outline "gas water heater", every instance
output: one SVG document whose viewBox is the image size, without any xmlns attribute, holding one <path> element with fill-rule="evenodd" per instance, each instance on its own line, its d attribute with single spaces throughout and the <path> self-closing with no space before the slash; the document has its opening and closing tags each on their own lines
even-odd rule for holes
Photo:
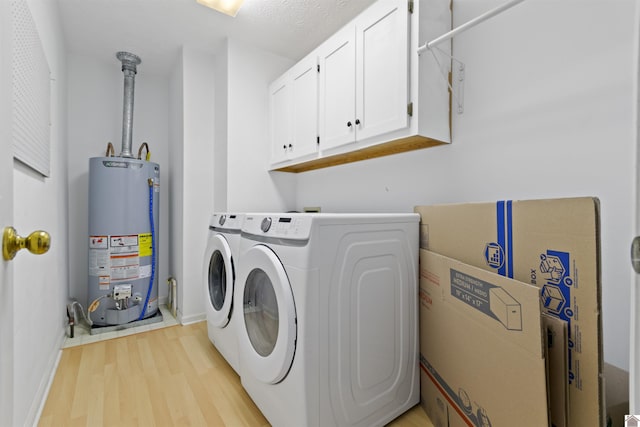
<svg viewBox="0 0 640 427">
<path fill-rule="evenodd" d="M 94 326 L 118 325 L 148 318 L 158 313 L 158 280 L 157 276 L 160 172 L 159 165 L 149 161 L 149 149 L 146 143 L 141 144 L 137 158 L 131 153 L 135 77 L 140 58 L 128 52 L 118 52 L 116 56 L 121 62 L 124 75 L 124 87 L 122 149 L 119 156 L 114 155 L 113 146 L 109 142 L 105 157 L 96 157 L 89 159 L 89 250 L 88 311 Z M 146 148 L 146 155 L 142 159 L 142 152 Z"/>
</svg>

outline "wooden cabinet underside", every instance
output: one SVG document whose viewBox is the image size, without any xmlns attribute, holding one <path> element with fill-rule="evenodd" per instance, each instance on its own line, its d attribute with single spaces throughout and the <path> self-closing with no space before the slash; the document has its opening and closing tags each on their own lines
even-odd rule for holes
<svg viewBox="0 0 640 427">
<path fill-rule="evenodd" d="M 421 136 L 412 136 L 405 138 L 363 148 L 345 153 L 328 156 L 293 165 L 284 166 L 272 169 L 275 171 L 298 173 L 323 168 L 374 158 L 415 150 L 446 144 L 444 142 Z"/>
</svg>

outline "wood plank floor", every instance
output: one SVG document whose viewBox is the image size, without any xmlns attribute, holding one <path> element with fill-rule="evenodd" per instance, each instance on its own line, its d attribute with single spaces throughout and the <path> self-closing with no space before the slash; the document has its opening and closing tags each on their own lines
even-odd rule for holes
<svg viewBox="0 0 640 427">
<path fill-rule="evenodd" d="M 187 326 L 175 326 L 90 344 L 64 349 L 51 389 L 40 419 L 39 426 L 171 426 L 178 425 L 209 426 L 269 426 L 267 421 L 241 386 L 240 379 L 208 340 L 205 321 Z M 417 406 L 390 424 L 395 427 L 433 427 L 421 408 Z"/>
</svg>

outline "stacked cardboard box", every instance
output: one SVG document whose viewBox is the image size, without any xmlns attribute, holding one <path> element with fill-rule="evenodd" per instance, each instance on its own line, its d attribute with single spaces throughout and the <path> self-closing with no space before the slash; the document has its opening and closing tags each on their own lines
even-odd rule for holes
<svg viewBox="0 0 640 427">
<path fill-rule="evenodd" d="M 569 199 L 541 200 L 426 206 L 419 206 L 414 210 L 421 214 L 420 287 L 422 393 L 423 405 L 436 425 L 442 420 L 442 425 L 540 426 L 540 414 L 549 414 L 549 425 L 571 427 L 604 425 L 603 372 L 600 308 L 599 201 L 593 198 Z M 528 396 L 521 396 L 511 388 L 514 383 L 522 385 Z M 540 371 L 541 362 L 546 365 L 546 374 Z M 546 380 L 546 389 L 540 386 L 541 377 Z M 524 405 L 519 397 L 523 397 L 531 403 Z M 540 392 L 549 399 L 542 403 Z M 535 302 L 531 295 L 532 287 L 535 291 Z"/>
</svg>

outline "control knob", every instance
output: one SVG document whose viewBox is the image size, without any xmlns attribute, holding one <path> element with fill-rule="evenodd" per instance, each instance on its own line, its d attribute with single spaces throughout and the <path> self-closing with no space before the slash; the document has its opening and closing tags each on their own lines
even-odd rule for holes
<svg viewBox="0 0 640 427">
<path fill-rule="evenodd" d="M 266 217 L 262 220 L 261 225 L 261 230 L 264 232 L 270 231 L 269 230 L 272 224 L 272 220 L 270 217 Z"/>
</svg>

